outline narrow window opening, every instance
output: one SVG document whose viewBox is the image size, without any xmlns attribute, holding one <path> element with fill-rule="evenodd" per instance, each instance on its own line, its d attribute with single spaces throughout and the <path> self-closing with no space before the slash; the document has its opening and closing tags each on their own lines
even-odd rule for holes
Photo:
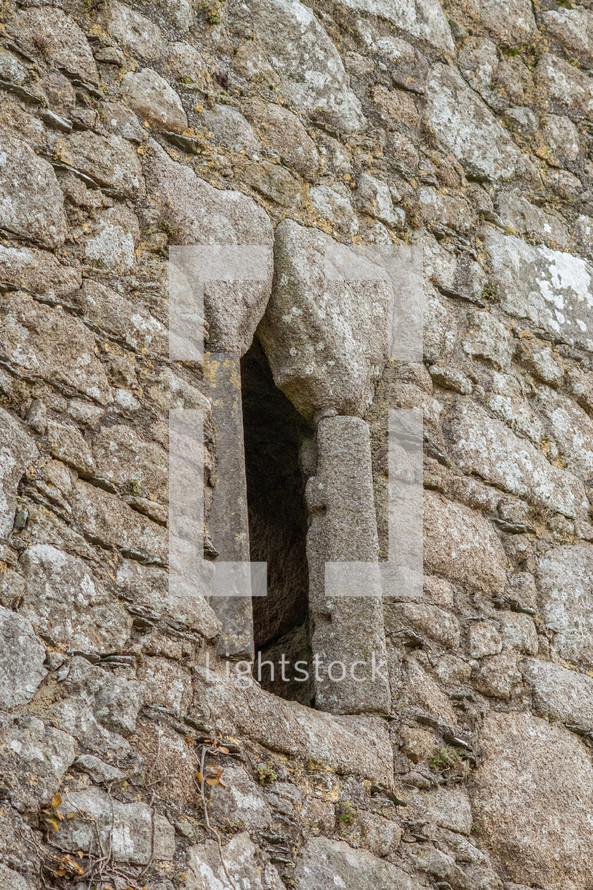
<svg viewBox="0 0 593 890">
<path fill-rule="evenodd" d="M 265 689 L 284 698 L 312 705 L 312 683 L 302 680 L 304 670 L 308 671 L 311 659 L 308 607 L 308 572 L 306 555 L 307 513 L 305 498 L 305 477 L 302 467 L 302 453 L 312 446 L 313 432 L 284 395 L 275 385 L 268 362 L 259 344 L 255 340 L 241 362 L 244 437 L 251 560 L 268 562 L 268 596 L 253 598 L 253 613 L 255 654 L 254 673 Z"/>
</svg>

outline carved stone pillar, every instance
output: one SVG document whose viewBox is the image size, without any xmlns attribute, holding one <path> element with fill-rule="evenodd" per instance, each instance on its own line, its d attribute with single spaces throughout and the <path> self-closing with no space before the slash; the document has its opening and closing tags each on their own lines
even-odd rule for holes
<svg viewBox="0 0 593 890">
<path fill-rule="evenodd" d="M 308 480 L 307 497 L 311 520 L 307 541 L 307 553 L 310 581 L 309 596 L 316 708 L 340 714 L 371 713 L 390 713 L 390 691 L 386 673 L 386 650 L 378 552 L 378 541 L 374 500 L 369 427 L 362 419 L 349 416 L 332 416 L 321 419 L 317 428 L 318 461 L 316 475 Z M 326 564 L 339 562 L 347 565 L 329 567 L 326 573 Z"/>
<path fill-rule="evenodd" d="M 226 353 L 206 353 L 204 357 L 204 378 L 207 385 L 207 394 L 211 401 L 217 459 L 215 469 L 214 487 L 207 529 L 211 542 L 218 553 L 217 563 L 228 562 L 250 563 L 250 555 L 241 391 L 240 355 Z M 223 625 L 218 647 L 219 654 L 224 657 L 252 659 L 254 654 L 252 605 L 250 595 L 240 597 L 215 595 L 210 604 Z M 242 584 L 249 587 L 249 569 L 247 565 L 242 575 Z"/>
</svg>

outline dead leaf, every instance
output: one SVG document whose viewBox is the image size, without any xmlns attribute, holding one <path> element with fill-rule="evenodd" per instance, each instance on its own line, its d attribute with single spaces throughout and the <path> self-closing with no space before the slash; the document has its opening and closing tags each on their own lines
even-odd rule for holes
<svg viewBox="0 0 593 890">
<path fill-rule="evenodd" d="M 68 864 L 69 865 L 76 870 L 78 874 L 83 874 L 83 869 L 79 864 L 75 862 L 69 857 L 65 857 L 65 860 Z"/>
</svg>

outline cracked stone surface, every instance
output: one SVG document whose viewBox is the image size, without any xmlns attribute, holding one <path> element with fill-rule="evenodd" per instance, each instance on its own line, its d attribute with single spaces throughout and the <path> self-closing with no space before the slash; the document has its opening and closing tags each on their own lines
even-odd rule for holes
<svg viewBox="0 0 593 890">
<path fill-rule="evenodd" d="M 29 702 L 46 674 L 43 664 L 45 657 L 44 647 L 36 637 L 31 623 L 25 618 L 15 614 L 4 607 L 0 607 L 0 636 L 3 644 L 0 659 L 0 699 L 2 708 L 7 709 Z"/>
<path fill-rule="evenodd" d="M 74 884 L 153 890 L 409 890 L 591 890 L 593 672 L 593 168 L 589 148 L 593 103 L 593 11 L 590 3 L 513 0 L 344 0 L 339 4 L 290 0 L 164 0 L 136 5 L 128 0 L 3 0 L 0 15 L 0 638 L 0 888 L 26 890 Z M 169 509 L 196 507 L 197 479 L 169 488 L 169 413 L 199 411 L 204 427 L 203 531 L 191 531 L 191 578 L 182 597 L 170 582 Z M 230 553 L 268 564 L 266 602 L 211 598 L 206 581 Z M 402 425 L 395 450 L 388 434 L 391 411 L 422 413 L 422 468 L 416 426 Z M 374 656 L 378 675 L 363 685 L 339 664 Z M 424 303 L 423 350 L 407 350 L 406 327 Z M 345 585 L 326 585 L 326 557 L 343 559 Z M 423 562 L 400 584 L 400 557 L 421 553 Z M 260 684 L 243 660 L 252 642 L 263 663 Z M 175 297 L 183 293 L 185 312 L 175 332 Z M 179 357 L 180 339 L 205 348 Z M 385 275 L 387 255 L 407 260 Z M 199 773 L 211 823 L 206 828 Z"/>
</svg>

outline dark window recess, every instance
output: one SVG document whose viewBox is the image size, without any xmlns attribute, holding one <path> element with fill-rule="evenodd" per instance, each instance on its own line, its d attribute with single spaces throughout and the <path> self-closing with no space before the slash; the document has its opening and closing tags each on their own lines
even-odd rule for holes
<svg viewBox="0 0 593 890">
<path fill-rule="evenodd" d="M 305 481 L 300 459 L 302 447 L 312 440 L 312 431 L 286 397 L 275 385 L 265 354 L 256 340 L 243 358 L 241 365 L 244 432 L 251 560 L 268 562 L 268 596 L 252 598 L 256 660 L 253 671 L 257 677 L 259 653 L 262 662 L 273 662 L 274 680 L 269 665 L 262 664 L 261 679 L 262 687 L 279 696 L 309 705 L 311 701 L 310 683 L 296 681 L 295 662 L 310 662 L 311 655 L 308 624 L 308 574 L 306 554 L 307 516 L 304 493 Z M 286 682 L 282 679 L 280 660 L 283 653 L 288 664 L 285 670 Z"/>
</svg>

